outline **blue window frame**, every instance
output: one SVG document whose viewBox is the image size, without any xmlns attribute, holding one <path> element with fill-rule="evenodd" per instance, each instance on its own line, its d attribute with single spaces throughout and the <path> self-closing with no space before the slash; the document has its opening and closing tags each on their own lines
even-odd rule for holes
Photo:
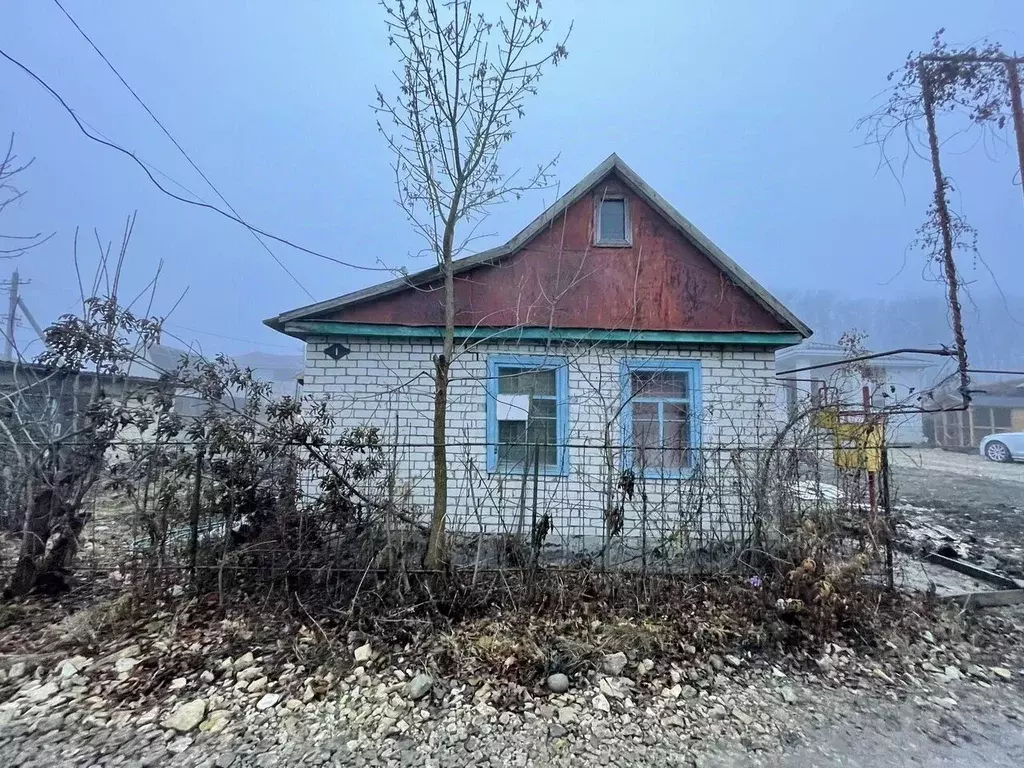
<svg viewBox="0 0 1024 768">
<path fill-rule="evenodd" d="M 487 417 L 486 434 L 488 471 L 493 472 L 522 472 L 525 468 L 532 472 L 534 456 L 538 457 L 539 473 L 561 475 L 568 474 L 568 361 L 563 357 L 527 355 L 491 355 L 487 364 Z"/>
<path fill-rule="evenodd" d="M 699 361 L 672 359 L 626 359 L 622 364 L 624 466 L 642 472 L 647 476 L 666 477 L 688 477 L 695 471 L 701 442 L 700 425 L 701 403 L 701 370 Z"/>
</svg>

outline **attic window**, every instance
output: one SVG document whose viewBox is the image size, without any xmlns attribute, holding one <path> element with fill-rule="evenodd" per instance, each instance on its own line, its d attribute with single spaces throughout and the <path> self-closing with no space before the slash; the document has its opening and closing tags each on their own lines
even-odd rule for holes
<svg viewBox="0 0 1024 768">
<path fill-rule="evenodd" d="M 628 201 L 625 197 L 605 195 L 597 200 L 595 211 L 595 244 L 603 246 L 629 246 L 632 242 L 632 235 Z"/>
</svg>

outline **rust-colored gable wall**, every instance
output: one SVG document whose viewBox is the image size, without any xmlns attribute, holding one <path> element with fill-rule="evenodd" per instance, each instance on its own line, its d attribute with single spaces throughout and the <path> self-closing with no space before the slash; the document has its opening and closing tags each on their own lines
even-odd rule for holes
<svg viewBox="0 0 1024 768">
<path fill-rule="evenodd" d="M 789 330 L 728 277 L 653 208 L 609 178 L 577 202 L 524 247 L 498 265 L 478 267 L 456 276 L 456 326 L 549 326 L 569 328 L 692 331 L 774 331 Z M 410 289 L 339 310 L 322 319 L 350 322 L 413 325 L 443 325 L 443 292 L 438 284 L 429 288 Z M 631 205 L 633 243 L 631 247 L 601 247 L 593 245 L 595 197 L 621 189 L 626 192 Z"/>
</svg>

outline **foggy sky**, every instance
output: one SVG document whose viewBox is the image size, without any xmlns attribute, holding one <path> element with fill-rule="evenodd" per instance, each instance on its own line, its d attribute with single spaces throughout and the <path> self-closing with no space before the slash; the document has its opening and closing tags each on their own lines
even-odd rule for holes
<svg viewBox="0 0 1024 768">
<path fill-rule="evenodd" d="M 988 35 L 1012 51 L 1024 49 L 1024 5 L 1014 0 L 691 2 L 687 0 L 548 0 L 544 7 L 557 31 L 575 21 L 567 60 L 547 73 L 502 161 L 506 168 L 531 167 L 560 154 L 557 175 L 563 192 L 613 151 L 770 290 L 838 289 L 857 294 L 940 291 L 922 278 L 923 256 L 906 250 L 928 204 L 928 166 L 912 157 L 901 184 L 878 168 L 878 153 L 853 126 L 877 106 L 889 73 L 944 25 L 950 43 L 966 44 Z M 431 262 L 414 256 L 422 247 L 396 206 L 390 159 L 370 108 L 376 84 L 393 91 L 394 50 L 388 48 L 380 6 L 369 0 L 239 0 L 152 2 L 67 0 L 66 7 L 243 217 L 258 226 L 344 260 L 370 266 L 426 268 Z M 160 258 L 165 262 L 155 312 L 164 312 L 188 289 L 167 325 L 171 332 L 207 351 L 300 351 L 300 344 L 262 327 L 262 318 L 311 302 L 243 227 L 164 197 L 130 160 L 86 139 L 56 102 L 14 66 L 0 59 L 0 137 L 15 131 L 18 154 L 36 161 L 18 182 L 28 194 L 0 223 L 7 234 L 57 230 L 56 237 L 16 263 L 0 261 L 4 278 L 15 265 L 30 283 L 22 294 L 43 325 L 76 305 L 78 290 L 70 253 L 76 226 L 86 278 L 96 260 L 95 227 L 103 239 L 118 241 L 127 215 L 139 210 L 124 282 L 136 291 L 149 281 Z M 158 178 L 178 192 L 180 185 L 212 203 L 220 203 L 50 0 L 0 0 L 0 46 L 48 81 L 88 124 L 158 169 Z M 980 231 L 982 263 L 966 266 L 975 291 L 1024 285 L 1024 206 L 1013 147 L 964 135 L 947 144 L 948 171 L 957 181 L 956 205 Z M 274 252 L 319 301 L 391 277 L 389 273 L 350 270 L 272 243 Z M 552 189 L 502 206 L 480 229 L 495 234 L 481 249 L 509 238 L 558 196 Z M 33 334 L 18 331 L 23 345 Z"/>
</svg>

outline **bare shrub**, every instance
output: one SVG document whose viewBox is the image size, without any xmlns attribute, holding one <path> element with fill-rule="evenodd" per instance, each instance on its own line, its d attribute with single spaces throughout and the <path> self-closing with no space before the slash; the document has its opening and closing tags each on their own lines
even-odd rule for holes
<svg viewBox="0 0 1024 768">
<path fill-rule="evenodd" d="M 18 596 L 38 587 L 63 588 L 77 550 L 78 537 L 90 515 L 83 502 L 101 476 L 107 452 L 123 427 L 130 423 L 128 369 L 138 347 L 150 346 L 159 335 L 160 320 L 136 315 L 118 303 L 115 278 L 112 294 L 85 300 L 81 316 L 65 315 L 46 330 L 47 350 L 39 357 L 39 366 L 27 370 L 25 379 L 15 378 L 13 389 L 3 394 L 6 408 L 0 420 L 0 437 L 7 439 L 4 451 L 11 460 L 6 472 L 5 488 L 10 505 L 6 523 L 20 537 L 20 550 L 5 593 Z M 85 397 L 74 396 L 70 424 L 61 423 L 66 414 L 52 407 L 39 407 L 40 396 L 52 398 L 51 384 L 68 375 L 78 384 L 78 374 L 90 368 L 89 391 Z"/>
<path fill-rule="evenodd" d="M 219 590 L 245 585 L 268 589 L 280 583 L 290 592 L 300 591 L 334 568 L 360 568 L 378 547 L 367 543 L 383 505 L 355 486 L 380 475 L 384 463 L 376 428 L 359 428 L 335 434 L 333 415 L 326 402 L 273 397 L 270 385 L 223 356 L 210 360 L 187 356 L 166 377 L 161 397 L 152 399 L 144 417 L 136 420 L 148 433 L 129 446 L 109 467 L 109 488 L 130 499 L 147 538 L 141 552 L 142 564 L 150 578 L 187 571 L 199 590 L 215 586 Z M 184 416 L 175 406 L 185 397 L 199 404 L 198 411 Z"/>
</svg>

